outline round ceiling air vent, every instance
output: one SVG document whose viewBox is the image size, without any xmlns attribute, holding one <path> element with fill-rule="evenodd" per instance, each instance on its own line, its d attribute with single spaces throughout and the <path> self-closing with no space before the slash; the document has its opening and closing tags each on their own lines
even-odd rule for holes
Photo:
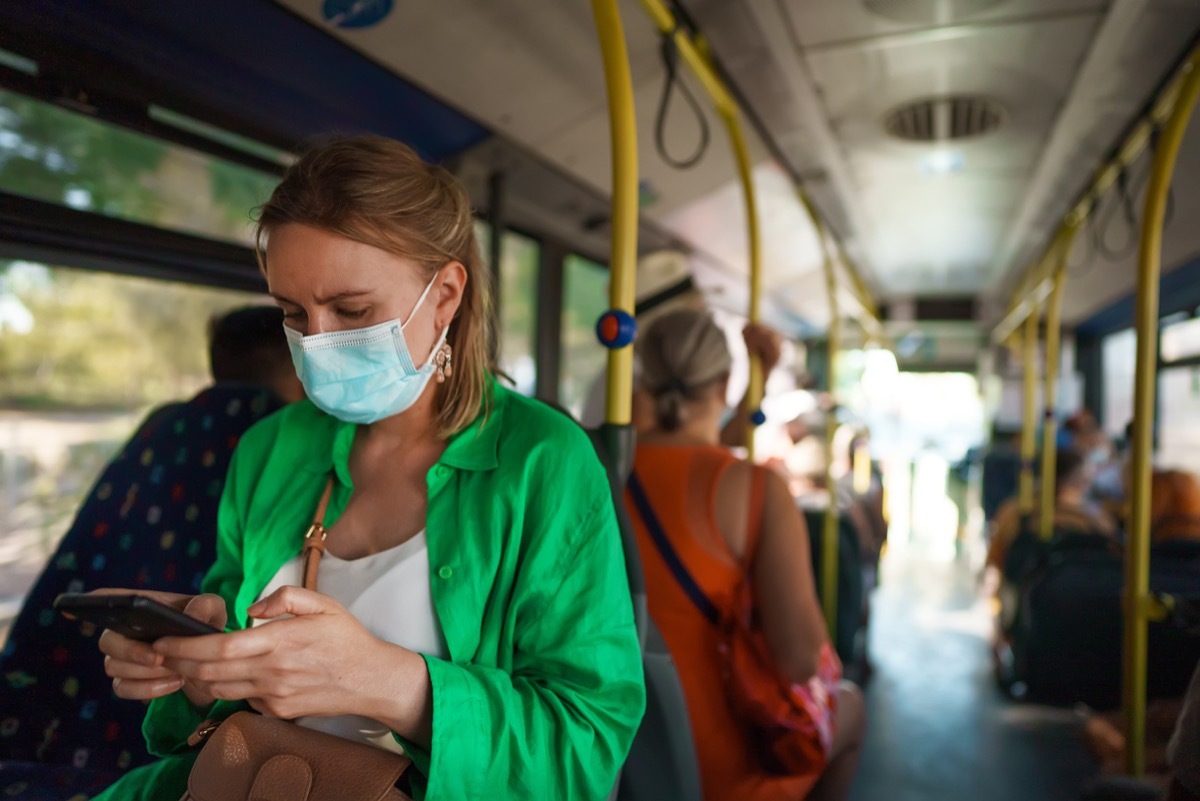
<svg viewBox="0 0 1200 801">
<path fill-rule="evenodd" d="M 864 6 L 872 13 L 898 22 L 922 24 L 951 24 L 1001 5 L 1008 0 L 863 0 Z"/>
<path fill-rule="evenodd" d="M 903 105 L 890 111 L 883 120 L 883 126 L 890 136 L 911 142 L 938 142 L 976 137 L 992 132 L 1000 126 L 1004 118 L 1004 109 L 999 103 L 983 97 L 963 95 L 920 100 Z"/>
</svg>

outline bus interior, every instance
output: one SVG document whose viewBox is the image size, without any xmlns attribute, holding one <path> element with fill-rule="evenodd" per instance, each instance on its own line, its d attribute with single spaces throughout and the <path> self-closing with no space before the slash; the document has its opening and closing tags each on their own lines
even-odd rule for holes
<svg viewBox="0 0 1200 801">
<path fill-rule="evenodd" d="M 734 352 L 731 403 L 748 388 L 761 399 L 749 451 L 760 462 L 793 458 L 792 423 L 806 419 L 819 481 L 833 479 L 836 428 L 871 432 L 866 463 L 839 466 L 882 476 L 889 532 L 876 579 L 865 579 L 854 533 L 837 515 L 807 509 L 816 572 L 839 653 L 866 695 L 869 725 L 852 799 L 1073 799 L 1103 775 L 1142 776 L 1151 799 L 1165 770 L 1154 732 L 1158 707 L 1182 696 L 1200 654 L 1200 552 L 1183 542 L 1169 555 L 1146 544 L 1151 469 L 1200 474 L 1200 188 L 1200 123 L 1189 119 L 1200 83 L 1200 3 L 1195 0 L 217 0 L 40 0 L 0 5 L 0 638 L 6 635 L 98 475 L 149 410 L 198 392 L 208 381 L 203 328 L 212 314 L 267 299 L 254 251 L 252 215 L 305 144 L 331 134 L 375 133 L 398 140 L 448 169 L 467 186 L 498 292 L 499 365 L 514 388 L 581 417 L 593 378 L 621 362 L 596 335 L 597 322 L 633 284 L 617 277 L 618 261 L 679 251 Z M 1036 575 L 989 587 L 986 559 L 999 501 L 1018 495 L 1023 528 L 1050 535 L 1051 482 L 1057 451 L 1085 417 L 1123 475 L 1113 505 L 1121 514 L 1126 556 L 1053 554 Z M 615 797 L 700 799 L 679 699 L 653 700 Z M 4 709 L 5 692 L 45 678 L 0 671 L 0 796 L 81 801 L 94 793 L 78 763 L 18 767 L 6 742 L 27 735 Z M 741 343 L 747 321 L 766 324 L 784 337 L 782 364 L 764 377 Z M 1089 751 L 1088 728 L 1109 712 L 1125 746 L 1115 758 Z M 616 170 L 619 120 L 637 124 L 622 146 L 634 172 Z M 615 102 L 621 57 L 630 104 Z"/>
</svg>

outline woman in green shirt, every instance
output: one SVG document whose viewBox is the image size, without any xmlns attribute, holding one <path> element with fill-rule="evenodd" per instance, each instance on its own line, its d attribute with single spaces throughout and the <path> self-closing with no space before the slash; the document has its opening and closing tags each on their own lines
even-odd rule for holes
<svg viewBox="0 0 1200 801">
<path fill-rule="evenodd" d="M 453 177 L 395 141 L 368 137 L 334 141 L 297 160 L 260 213 L 258 253 L 271 293 L 283 309 L 294 360 L 309 399 L 268 418 L 247 433 L 234 456 L 220 508 L 217 561 L 205 580 L 204 596 L 156 596 L 228 633 L 139 644 L 106 630 L 100 642 L 118 696 L 152 701 L 143 727 L 151 751 L 165 758 L 125 777 L 100 797 L 105 800 L 179 798 L 196 752 L 185 741 L 199 723 L 247 707 L 288 720 L 360 716 L 385 725 L 419 769 L 412 786 L 417 798 L 601 798 L 610 790 L 644 710 L 644 684 L 622 551 L 605 472 L 582 431 L 556 412 L 495 384 L 490 358 L 492 337 L 489 273 L 480 258 L 468 196 Z M 291 586 L 263 593 L 300 551 L 305 530 L 332 475 L 327 552 L 340 561 L 369 560 L 424 534 L 427 543 L 429 592 L 443 656 L 418 653 L 377 636 L 333 598 Z M 421 609 L 396 608 L 393 625 Z"/>
</svg>

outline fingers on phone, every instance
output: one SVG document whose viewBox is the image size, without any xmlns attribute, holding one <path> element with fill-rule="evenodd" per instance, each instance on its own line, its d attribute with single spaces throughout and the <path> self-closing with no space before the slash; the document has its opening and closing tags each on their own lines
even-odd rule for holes
<svg viewBox="0 0 1200 801">
<path fill-rule="evenodd" d="M 187 604 L 183 611 L 188 615 L 216 628 L 220 629 L 224 627 L 227 621 L 227 612 L 224 599 L 214 594 L 202 594 L 193 597 Z"/>
<path fill-rule="evenodd" d="M 165 667 L 151 667 L 117 659 L 106 655 L 104 662 L 105 674 L 114 679 L 153 680 L 176 677 L 178 673 Z"/>
<path fill-rule="evenodd" d="M 107 628 L 100 636 L 99 645 L 101 652 L 115 660 L 151 667 L 160 667 L 162 663 L 162 657 L 151 649 L 149 644 L 136 641 L 123 636 Z"/>
<path fill-rule="evenodd" d="M 143 680 L 123 678 L 113 678 L 113 693 L 121 698 L 131 700 L 148 700 L 172 694 L 183 687 L 184 681 L 182 677 L 175 675 L 162 678 Z"/>
</svg>

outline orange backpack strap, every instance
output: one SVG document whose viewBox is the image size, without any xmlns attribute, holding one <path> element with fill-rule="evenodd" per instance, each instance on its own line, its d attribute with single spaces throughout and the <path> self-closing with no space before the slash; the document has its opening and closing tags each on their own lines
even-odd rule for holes
<svg viewBox="0 0 1200 801">
<path fill-rule="evenodd" d="M 765 515 L 765 497 L 767 474 L 767 470 L 759 465 L 751 465 L 751 472 L 745 548 L 743 561 L 746 566 L 752 565 L 756 557 Z"/>
</svg>

